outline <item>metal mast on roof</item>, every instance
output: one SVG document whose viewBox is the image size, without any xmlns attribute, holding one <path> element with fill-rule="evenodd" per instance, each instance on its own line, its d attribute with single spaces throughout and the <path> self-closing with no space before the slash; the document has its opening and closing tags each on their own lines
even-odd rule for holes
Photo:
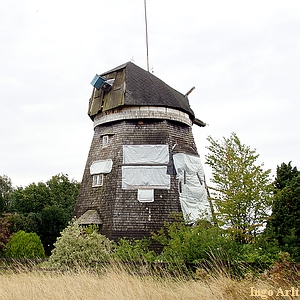
<svg viewBox="0 0 300 300">
<path fill-rule="evenodd" d="M 145 17 L 145 21 L 146 35 L 146 43 L 147 59 L 147 70 L 149 73 L 149 61 L 148 46 L 148 37 L 147 22 L 147 15 L 146 4 L 146 0 L 144 0 Z"/>
</svg>

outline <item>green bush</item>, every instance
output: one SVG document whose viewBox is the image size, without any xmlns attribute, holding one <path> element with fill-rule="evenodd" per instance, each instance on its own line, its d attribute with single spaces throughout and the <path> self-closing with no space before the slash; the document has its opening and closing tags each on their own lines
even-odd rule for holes
<svg viewBox="0 0 300 300">
<path fill-rule="evenodd" d="M 114 244 L 113 251 L 113 257 L 116 261 L 129 262 L 139 262 L 143 261 L 148 262 L 152 262 L 155 260 L 156 256 L 155 252 L 153 250 L 149 250 L 149 248 L 151 241 L 150 239 L 146 238 L 139 240 L 130 240 L 125 238 L 121 238 L 119 241 Z"/>
<path fill-rule="evenodd" d="M 12 235 L 9 241 L 5 247 L 5 256 L 11 258 L 45 258 L 45 252 L 41 241 L 39 237 L 36 233 L 27 233 L 21 230 Z"/>
<path fill-rule="evenodd" d="M 192 226 L 188 225 L 181 219 L 180 219 L 172 223 L 166 223 L 164 228 L 160 229 L 158 233 L 154 234 L 153 239 L 163 245 L 163 250 L 161 254 L 161 260 L 169 262 L 194 264 L 217 259 L 223 261 L 228 261 L 229 259 L 236 260 L 240 259 L 238 248 L 240 246 L 234 241 L 232 237 L 227 235 L 225 231 L 213 226 L 208 222 L 204 220 L 200 220 L 197 224 Z"/>
<path fill-rule="evenodd" d="M 61 235 L 54 244 L 54 248 L 48 262 L 52 267 L 65 267 L 69 268 L 78 267 L 92 268 L 97 267 L 98 264 L 109 261 L 112 246 L 112 242 L 104 236 L 97 232 L 97 227 L 92 227 L 82 228 L 76 221 L 72 221 L 63 231 Z"/>
<path fill-rule="evenodd" d="M 222 269 L 235 276 L 239 276 L 248 272 L 257 273 L 264 270 L 277 261 L 280 250 L 275 240 L 268 239 L 267 235 L 259 235 L 251 239 L 251 243 L 245 244 L 238 242 L 232 234 L 230 230 L 225 230 L 217 227 L 204 220 L 199 220 L 197 224 L 192 225 L 187 225 L 180 216 L 173 223 L 167 223 L 152 238 L 157 241 L 164 247 L 157 259 L 164 262 L 173 264 L 177 269 L 180 266 L 190 266 L 201 265 L 207 267 L 212 271 Z"/>
<path fill-rule="evenodd" d="M 280 254 L 280 249 L 276 240 L 268 240 L 267 236 L 261 235 L 253 239 L 253 243 L 250 243 L 241 245 L 240 250 L 241 257 L 243 262 L 252 264 L 255 267 L 261 264 L 270 264 L 274 263 L 278 260 L 279 252 Z"/>
</svg>

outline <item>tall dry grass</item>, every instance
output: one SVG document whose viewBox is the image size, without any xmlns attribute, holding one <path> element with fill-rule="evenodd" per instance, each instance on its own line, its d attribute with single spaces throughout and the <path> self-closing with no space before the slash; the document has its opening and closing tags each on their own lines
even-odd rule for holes
<svg viewBox="0 0 300 300">
<path fill-rule="evenodd" d="M 263 299 L 260 297 L 251 297 L 250 292 L 251 287 L 262 290 L 278 290 L 279 287 L 285 288 L 294 283 L 249 278 L 241 280 L 234 280 L 225 272 L 221 270 L 212 275 L 203 270 L 197 272 L 198 279 L 184 276 L 171 276 L 166 273 L 163 276 L 148 272 L 136 274 L 128 272 L 118 265 L 107 269 L 100 274 L 83 270 L 62 272 L 56 271 L 45 271 L 30 269 L 22 269 L 11 271 L 7 270 L 0 273 L 0 299 L 7 300 L 32 300 L 37 299 L 42 300 L 46 299 L 83 300 L 87 299 L 91 300 L 102 299 L 108 300 L 139 299 L 171 300 L 181 299 L 190 300 L 195 299 L 199 300 L 204 299 L 218 300 L 227 299 Z M 274 296 L 267 299 L 280 299 L 282 298 Z M 284 297 L 281 299 L 296 299 L 293 297 Z"/>
</svg>

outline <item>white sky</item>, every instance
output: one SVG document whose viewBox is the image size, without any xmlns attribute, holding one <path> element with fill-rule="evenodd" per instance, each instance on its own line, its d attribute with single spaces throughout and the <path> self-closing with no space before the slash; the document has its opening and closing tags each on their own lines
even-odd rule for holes
<svg viewBox="0 0 300 300">
<path fill-rule="evenodd" d="M 130 60 L 146 70 L 146 57 L 144 11 L 144 0 L 77 1 L 61 0 L 44 1 L 40 0 L 1 0 L 0 5 L 0 94 L 0 175 L 5 174 L 11 178 L 14 186 L 25 186 L 33 182 L 46 181 L 60 172 L 69 174 L 69 177 L 81 181 L 93 133 L 93 125 L 87 114 L 88 101 L 92 91 L 90 82 L 96 73 L 102 73 Z M 242 142 L 256 149 L 262 162 L 275 173 L 276 166 L 291 161 L 293 166 L 300 168 L 299 110 L 300 76 L 300 1 L 212 0 L 208 1 L 190 0 L 182 1 L 160 0 L 147 0 L 150 66 L 155 75 L 177 90 L 184 94 L 192 87 L 197 87 L 189 96 L 191 106 L 198 118 L 210 125 L 204 128 L 193 126 L 194 137 L 203 163 L 207 144 L 206 137 L 210 135 L 215 138 L 229 137 L 232 132 L 236 132 Z M 209 166 L 204 165 L 205 171 L 210 174 Z"/>
</svg>

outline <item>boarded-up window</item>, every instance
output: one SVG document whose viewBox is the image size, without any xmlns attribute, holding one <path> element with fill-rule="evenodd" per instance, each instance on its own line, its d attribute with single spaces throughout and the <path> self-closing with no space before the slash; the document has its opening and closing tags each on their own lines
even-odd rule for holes
<svg viewBox="0 0 300 300">
<path fill-rule="evenodd" d="M 111 172 L 112 167 L 113 163 L 111 159 L 106 159 L 108 160 L 103 160 L 95 161 L 91 164 L 90 169 L 90 173 L 91 175 L 98 174 L 106 174 Z"/>
<path fill-rule="evenodd" d="M 169 156 L 168 145 L 124 145 L 123 148 L 123 163 L 126 164 L 168 164 L 169 160 Z"/>
<path fill-rule="evenodd" d="M 141 202 L 153 202 L 154 200 L 154 189 L 138 189 L 138 201 Z"/>
<path fill-rule="evenodd" d="M 149 202 L 152 197 L 154 202 L 154 192 L 149 192 L 154 189 L 170 189 L 170 176 L 167 172 L 167 168 L 169 161 L 169 154 L 168 145 L 123 145 L 123 156 L 122 177 L 122 189 L 137 189 L 141 190 L 138 194 L 138 200 L 145 199 Z"/>
<path fill-rule="evenodd" d="M 149 187 L 163 189 L 170 189 L 170 177 L 167 173 L 167 166 L 122 166 L 122 189 L 133 189 L 145 187 Z"/>
</svg>

